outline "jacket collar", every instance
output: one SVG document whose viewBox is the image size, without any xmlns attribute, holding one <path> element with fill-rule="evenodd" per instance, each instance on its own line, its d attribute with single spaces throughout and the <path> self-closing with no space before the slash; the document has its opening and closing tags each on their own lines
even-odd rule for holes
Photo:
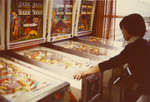
<svg viewBox="0 0 150 102">
<path fill-rule="evenodd" d="M 129 44 L 133 43 L 134 42 L 138 39 L 140 38 L 138 36 L 134 36 L 130 38 L 127 42 Z"/>
</svg>

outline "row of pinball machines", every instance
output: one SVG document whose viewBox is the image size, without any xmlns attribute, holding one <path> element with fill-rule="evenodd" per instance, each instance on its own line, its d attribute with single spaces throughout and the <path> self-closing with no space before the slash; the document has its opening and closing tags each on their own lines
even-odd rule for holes
<svg viewBox="0 0 150 102">
<path fill-rule="evenodd" d="M 1 41 L 0 45 L 5 47 L 1 48 L 0 59 L 0 92 L 1 97 L 0 101 L 17 102 L 33 102 L 37 101 L 46 102 L 95 102 L 101 98 L 102 94 L 103 85 L 107 83 L 110 77 L 112 72 L 105 73 L 103 76 L 99 73 L 92 75 L 86 77 L 79 81 L 73 79 L 73 73 L 84 70 L 89 68 L 103 61 L 107 60 L 111 57 L 119 53 L 123 48 L 121 43 L 114 41 L 109 41 L 92 36 L 92 29 L 96 0 L 6 0 L 2 0 L 2 4 L 4 4 L 7 11 L 5 19 L 6 27 L 6 35 L 4 32 L 0 34 Z"/>
</svg>

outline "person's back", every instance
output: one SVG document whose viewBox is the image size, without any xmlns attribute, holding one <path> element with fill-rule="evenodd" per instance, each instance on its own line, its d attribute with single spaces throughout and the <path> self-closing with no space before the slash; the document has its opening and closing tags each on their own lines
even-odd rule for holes
<svg viewBox="0 0 150 102">
<path fill-rule="evenodd" d="M 139 85 L 141 88 L 142 93 L 147 93 L 149 92 L 150 94 L 150 80 L 149 82 L 150 74 L 150 43 L 143 39 L 139 39 L 135 41 L 135 42 L 128 45 L 127 46 L 130 51 L 128 54 L 129 54 L 129 60 L 128 58 L 129 62 L 128 60 L 129 67 L 131 71 L 134 74 L 132 74 L 133 76 L 139 84 Z"/>
</svg>

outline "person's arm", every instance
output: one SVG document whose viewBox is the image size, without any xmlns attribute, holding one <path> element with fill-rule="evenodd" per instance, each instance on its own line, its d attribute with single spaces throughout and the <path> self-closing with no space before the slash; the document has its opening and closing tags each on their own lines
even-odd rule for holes
<svg viewBox="0 0 150 102">
<path fill-rule="evenodd" d="M 127 46 L 121 53 L 111 58 L 110 59 L 98 64 L 99 67 L 102 73 L 103 72 L 106 70 L 108 70 L 112 68 L 117 68 L 123 65 L 128 62 L 128 58 L 129 60 L 131 55 L 132 57 L 131 50 L 132 50 L 131 47 Z"/>
<path fill-rule="evenodd" d="M 96 73 L 96 72 L 100 72 L 100 69 L 98 65 L 95 66 L 84 71 L 82 71 L 75 73 L 73 77 L 75 78 L 73 79 L 79 80 L 85 76 Z"/>
<path fill-rule="evenodd" d="M 88 74 L 92 74 L 98 72 L 102 72 L 109 69 L 114 68 L 116 68 L 120 66 L 121 65 L 125 64 L 126 63 L 128 58 L 126 58 L 130 55 L 128 50 L 130 49 L 126 48 L 120 53 L 120 54 L 112 58 L 107 61 L 105 61 L 101 63 L 100 62 L 97 66 L 87 69 L 88 70 L 78 72 L 73 75 L 74 79 L 75 79 L 79 80 L 85 76 L 90 75 Z"/>
</svg>

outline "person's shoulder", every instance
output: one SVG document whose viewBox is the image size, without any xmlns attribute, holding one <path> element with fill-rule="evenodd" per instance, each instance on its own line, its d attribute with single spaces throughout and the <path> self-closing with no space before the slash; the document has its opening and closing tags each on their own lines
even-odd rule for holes
<svg viewBox="0 0 150 102">
<path fill-rule="evenodd" d="M 129 50 L 138 49 L 147 43 L 147 41 L 143 39 L 137 39 L 135 42 L 128 44 L 125 46 L 125 50 Z"/>
<path fill-rule="evenodd" d="M 130 44 L 128 44 L 129 48 L 131 46 L 132 47 L 136 46 L 135 47 L 137 46 L 144 45 L 148 43 L 148 41 L 142 38 L 137 39 L 135 42 L 134 42 Z"/>
</svg>

